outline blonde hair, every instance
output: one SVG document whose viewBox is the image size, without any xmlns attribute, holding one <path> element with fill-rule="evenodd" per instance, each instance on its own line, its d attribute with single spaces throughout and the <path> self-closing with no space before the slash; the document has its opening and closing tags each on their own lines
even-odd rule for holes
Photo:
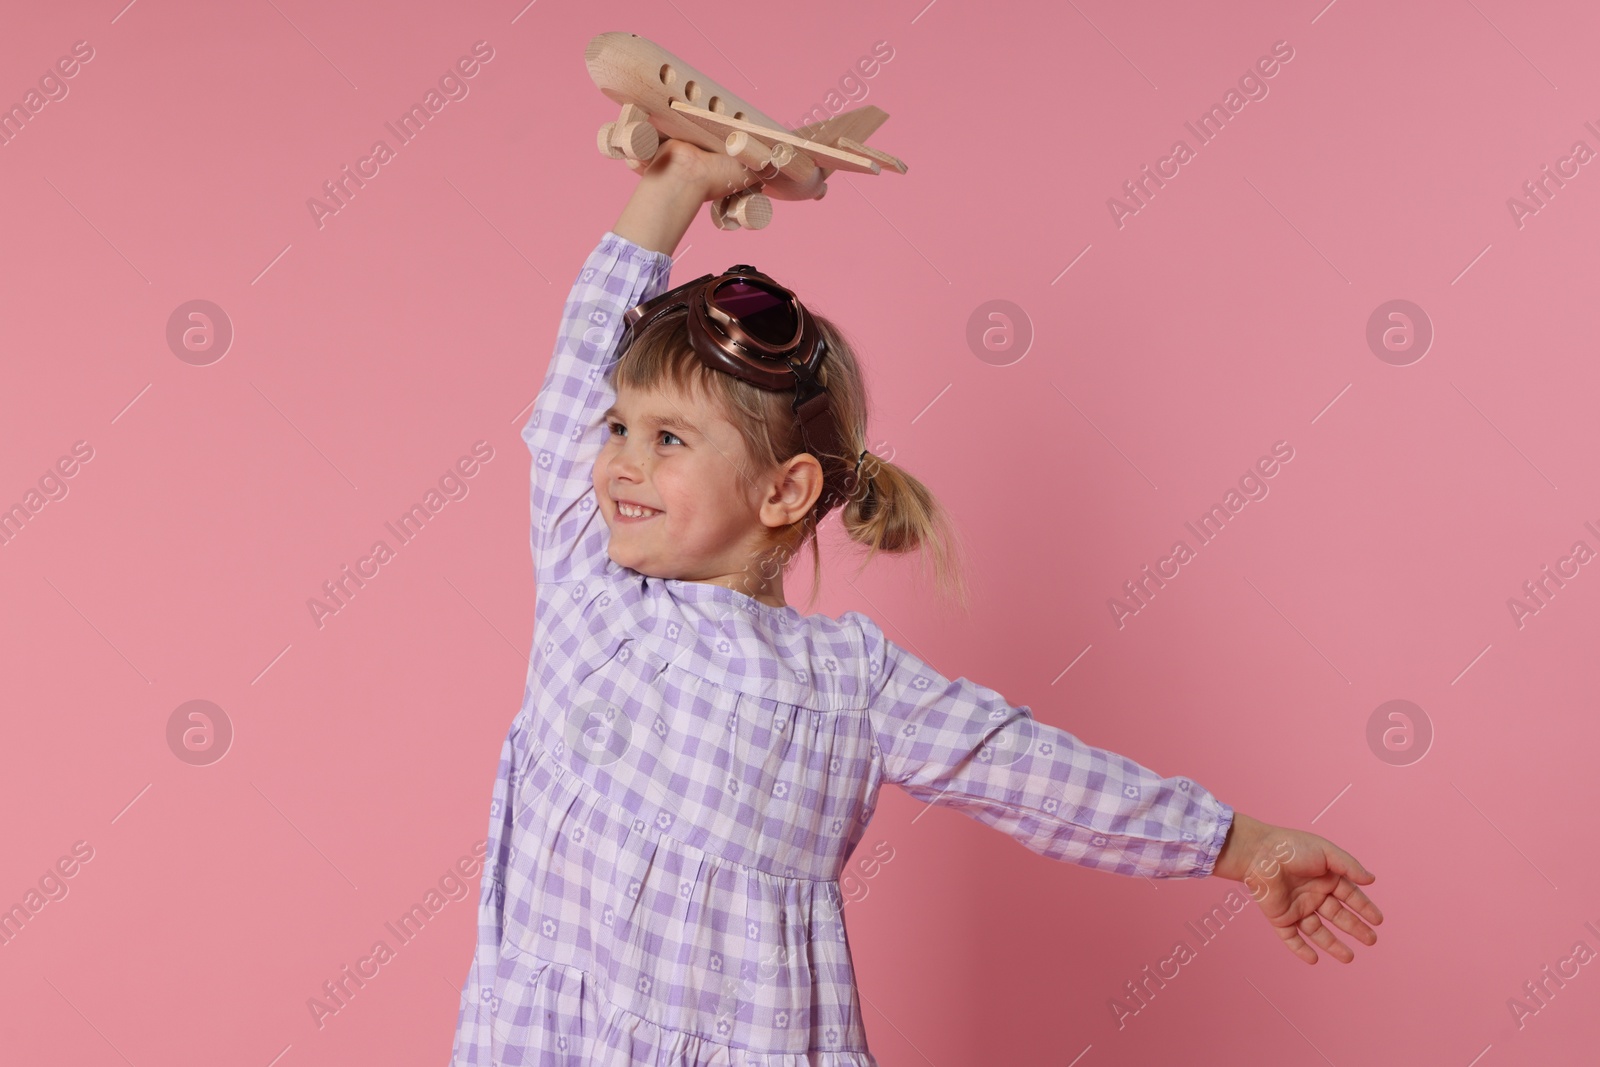
<svg viewBox="0 0 1600 1067">
<path fill-rule="evenodd" d="M 864 448 L 868 393 L 853 347 L 835 324 L 808 308 L 828 347 L 816 374 L 827 391 L 843 441 L 830 443 L 825 455 L 806 448 L 792 409 L 795 392 L 766 390 L 703 364 L 690 346 L 686 313 L 676 311 L 660 316 L 634 338 L 610 372 L 613 386 L 648 392 L 668 383 L 682 393 L 710 398 L 738 430 L 755 471 L 769 470 L 804 451 L 815 456 L 826 474 L 840 466 L 851 469 Z M 962 543 L 948 514 L 922 482 L 890 461 L 869 452 L 861 458 L 858 483 L 839 508 L 841 527 L 849 539 L 868 548 L 857 576 L 878 552 L 901 554 L 919 550 L 923 570 L 931 557 L 938 593 L 966 609 L 967 591 L 961 575 Z M 816 507 L 769 538 L 775 552 L 760 565 L 785 568 L 809 540 L 812 549 L 813 579 L 808 609 L 813 605 L 821 584 L 820 551 L 816 537 L 821 495 Z"/>
</svg>

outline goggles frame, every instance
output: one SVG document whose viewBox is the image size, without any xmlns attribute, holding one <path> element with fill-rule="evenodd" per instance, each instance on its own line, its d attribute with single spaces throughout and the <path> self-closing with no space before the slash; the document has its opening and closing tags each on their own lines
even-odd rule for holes
<svg viewBox="0 0 1600 1067">
<path fill-rule="evenodd" d="M 857 484 L 862 453 L 852 469 L 831 463 L 817 446 L 838 441 L 838 425 L 827 389 L 817 379 L 817 371 L 828 349 L 814 319 L 793 292 L 748 264 L 736 264 L 719 274 L 708 273 L 681 284 L 629 309 L 624 316 L 624 333 L 617 350 L 619 358 L 633 340 L 656 319 L 685 308 L 690 344 L 702 364 L 768 391 L 796 390 L 792 409 L 808 452 L 824 464 L 824 487 L 816 505 L 817 518 L 848 497 Z M 780 344 L 770 343 L 743 326 L 740 316 L 715 302 L 718 290 L 737 283 L 757 288 L 787 304 L 796 325 L 792 336 Z"/>
</svg>

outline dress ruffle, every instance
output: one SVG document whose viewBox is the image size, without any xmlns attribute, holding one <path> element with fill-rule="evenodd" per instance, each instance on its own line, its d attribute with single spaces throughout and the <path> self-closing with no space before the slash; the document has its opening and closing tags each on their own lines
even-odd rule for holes
<svg viewBox="0 0 1600 1067">
<path fill-rule="evenodd" d="M 623 1008 L 607 997 L 607 984 L 581 968 L 552 963 L 505 944 L 494 984 L 499 993 L 480 1011 L 487 1014 L 495 1064 L 536 1064 L 540 1067 L 772 1067 L 879 1067 L 870 1052 L 809 1050 L 789 1052 L 754 1051 L 664 1027 Z"/>
</svg>

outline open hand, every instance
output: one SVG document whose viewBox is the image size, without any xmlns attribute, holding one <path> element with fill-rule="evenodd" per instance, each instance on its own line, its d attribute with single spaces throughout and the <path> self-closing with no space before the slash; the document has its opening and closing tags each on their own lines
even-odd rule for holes
<svg viewBox="0 0 1600 1067">
<path fill-rule="evenodd" d="M 1335 936 L 1329 923 L 1370 947 L 1378 937 L 1368 924 L 1381 924 L 1382 912 L 1358 886 L 1372 883 L 1376 877 L 1347 852 L 1326 839 L 1309 832 L 1267 824 L 1235 811 L 1234 826 L 1212 873 L 1242 882 L 1290 951 L 1310 965 L 1319 960 L 1306 938 L 1345 964 L 1354 961 L 1353 949 Z"/>
</svg>

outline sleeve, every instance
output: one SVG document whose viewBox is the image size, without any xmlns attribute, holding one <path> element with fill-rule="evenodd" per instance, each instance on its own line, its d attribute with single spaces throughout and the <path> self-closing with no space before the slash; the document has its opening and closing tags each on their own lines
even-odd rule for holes
<svg viewBox="0 0 1600 1067">
<path fill-rule="evenodd" d="M 616 397 L 605 376 L 614 362 L 626 310 L 668 288 L 672 259 L 667 254 L 646 249 L 608 230 L 584 263 L 566 301 L 554 351 L 530 418 L 520 433 L 531 452 L 531 542 L 537 585 L 565 581 L 598 571 L 606 562 L 608 530 L 598 515 L 592 478 L 593 464 L 605 442 L 601 415 Z"/>
<path fill-rule="evenodd" d="M 501 750 L 491 802 L 487 841 L 480 883 L 476 947 L 462 991 L 451 1061 L 452 1067 L 495 1067 L 492 1025 L 496 979 L 503 928 L 506 865 L 512 838 L 512 801 L 516 791 L 516 768 L 520 747 L 518 734 L 526 722 L 520 714 L 514 721 Z"/>
<path fill-rule="evenodd" d="M 963 678 L 948 680 L 912 654 L 888 641 L 873 621 L 856 613 L 863 621 L 870 669 L 876 679 L 868 712 L 883 767 L 883 778 L 925 803 L 944 803 L 1003 832 L 1042 856 L 1121 874 L 1157 878 L 1210 876 L 1233 819 L 1233 809 L 1188 777 L 1164 777 L 1116 753 L 1087 745 L 1066 731 L 1035 721 L 1028 706 L 1010 706 L 998 692 Z"/>
</svg>

